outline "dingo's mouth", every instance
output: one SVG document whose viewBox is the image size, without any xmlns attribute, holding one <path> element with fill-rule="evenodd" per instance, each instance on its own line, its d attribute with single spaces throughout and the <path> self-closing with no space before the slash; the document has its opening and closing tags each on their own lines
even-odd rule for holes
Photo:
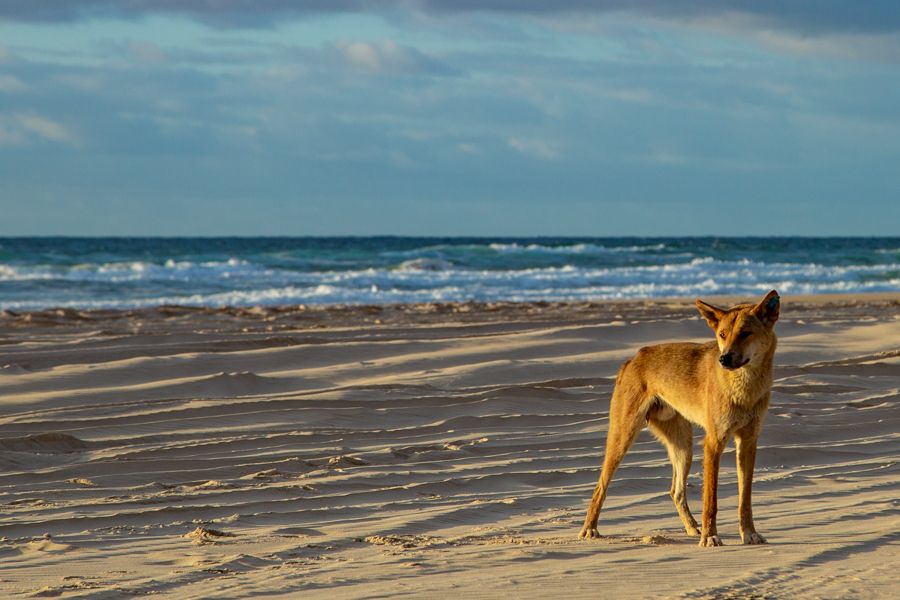
<svg viewBox="0 0 900 600">
<path fill-rule="evenodd" d="M 739 364 L 733 365 L 724 365 L 723 363 L 722 367 L 727 370 L 736 370 L 746 365 L 750 362 L 750 361 L 749 357 Z"/>
</svg>

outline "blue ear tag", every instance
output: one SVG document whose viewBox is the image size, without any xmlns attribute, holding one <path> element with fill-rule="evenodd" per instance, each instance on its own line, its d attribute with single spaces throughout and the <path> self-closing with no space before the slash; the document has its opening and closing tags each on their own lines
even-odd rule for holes
<svg viewBox="0 0 900 600">
<path fill-rule="evenodd" d="M 770 299 L 767 304 L 767 310 L 772 311 L 777 307 L 780 301 L 780 297 L 776 295 L 771 298 Z"/>
</svg>

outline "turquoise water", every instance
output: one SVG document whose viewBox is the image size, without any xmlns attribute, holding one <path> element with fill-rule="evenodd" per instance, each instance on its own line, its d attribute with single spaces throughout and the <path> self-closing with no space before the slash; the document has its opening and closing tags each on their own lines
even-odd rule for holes
<svg viewBox="0 0 900 600">
<path fill-rule="evenodd" d="M 207 306 L 273 304 L 380 303 L 481 300 L 582 300 L 723 294 L 760 294 L 776 287 L 782 294 L 900 291 L 900 238 L 462 238 L 332 237 L 328 238 L 0 238 L 0 309 L 18 310 L 54 307 L 119 308 L 177 304 Z"/>
</svg>

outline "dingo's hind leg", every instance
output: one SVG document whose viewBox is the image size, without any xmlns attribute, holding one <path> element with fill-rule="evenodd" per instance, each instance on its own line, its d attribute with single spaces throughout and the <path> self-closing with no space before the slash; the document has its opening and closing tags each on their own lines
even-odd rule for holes
<svg viewBox="0 0 900 600">
<path fill-rule="evenodd" d="M 663 420 L 654 417 L 652 411 L 648 421 L 649 429 L 666 447 L 672 466 L 673 474 L 670 494 L 683 524 L 688 535 L 699 536 L 700 532 L 699 526 L 689 510 L 686 492 L 686 482 L 692 462 L 693 446 L 693 431 L 690 422 L 678 414 Z"/>
<path fill-rule="evenodd" d="M 597 528 L 599 514 L 607 493 L 610 482 L 614 473 L 639 432 L 644 426 L 649 403 L 642 400 L 640 394 L 630 390 L 624 392 L 620 380 L 614 391 L 610 404 L 609 426 L 601 473 L 590 502 L 583 526 L 579 534 L 580 539 L 600 537 Z"/>
</svg>

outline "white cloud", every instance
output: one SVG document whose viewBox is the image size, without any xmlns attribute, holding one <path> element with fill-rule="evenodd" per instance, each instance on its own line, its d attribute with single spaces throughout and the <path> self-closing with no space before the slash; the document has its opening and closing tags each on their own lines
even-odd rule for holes
<svg viewBox="0 0 900 600">
<path fill-rule="evenodd" d="M 344 55 L 348 63 L 357 68 L 370 71 L 377 72 L 382 71 L 382 61 L 379 50 L 372 44 L 365 42 L 355 42 L 348 45 L 343 48 Z"/>
<path fill-rule="evenodd" d="M 801 56 L 842 58 L 861 61 L 872 60 L 894 63 L 900 62 L 900 37 L 896 34 L 832 34 L 816 36 L 805 36 L 776 31 L 758 31 L 755 38 L 761 43 L 777 52 L 787 53 Z"/>
<path fill-rule="evenodd" d="M 559 145 L 550 141 L 541 139 L 513 137 L 508 140 L 509 146 L 521 154 L 544 160 L 558 160 L 563 156 Z"/>
<path fill-rule="evenodd" d="M 422 74 L 440 76 L 457 74 L 456 70 L 444 63 L 431 57 L 412 47 L 399 45 L 392 40 L 388 39 L 377 42 L 357 41 L 344 43 L 337 46 L 344 62 L 353 68 L 363 71 L 375 73 L 391 73 Z"/>
<path fill-rule="evenodd" d="M 458 143 L 457 146 L 458 150 L 463 153 L 468 155 L 477 156 L 482 154 L 481 150 L 476 144 L 470 143 Z"/>
<path fill-rule="evenodd" d="M 0 117 L 0 145 L 23 145 L 41 140 L 73 145 L 77 143 L 77 137 L 67 128 L 63 124 L 35 114 L 18 114 L 10 117 Z"/>
<path fill-rule="evenodd" d="M 27 91 L 30 87 L 14 75 L 0 75 L 0 92 L 13 93 Z"/>
<path fill-rule="evenodd" d="M 42 138 L 47 140 L 66 143 L 73 143 L 75 139 L 65 126 L 53 120 L 35 115 L 27 115 L 23 114 L 17 116 L 17 120 L 26 131 L 33 133 Z"/>
</svg>

